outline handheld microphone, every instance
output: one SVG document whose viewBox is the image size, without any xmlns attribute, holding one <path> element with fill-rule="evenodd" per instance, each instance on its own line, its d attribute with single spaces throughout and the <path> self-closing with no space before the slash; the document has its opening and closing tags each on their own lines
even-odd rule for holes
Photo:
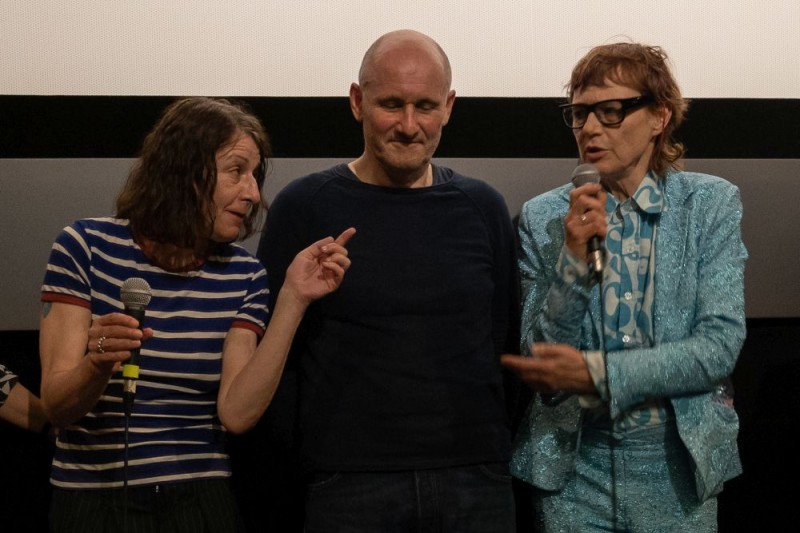
<svg viewBox="0 0 800 533">
<path fill-rule="evenodd" d="M 599 281 L 602 279 L 602 274 L 605 260 L 604 251 L 601 240 L 597 235 L 591 237 L 587 244 L 588 256 L 588 265 L 591 273 L 594 278 Z M 586 163 L 577 166 L 571 176 L 571 181 L 576 188 L 588 183 L 600 183 L 600 176 L 596 168 L 593 164 Z"/>
<path fill-rule="evenodd" d="M 135 318 L 138 322 L 141 330 L 145 314 L 145 309 L 151 300 L 152 294 L 150 286 L 144 279 L 133 277 L 124 281 L 120 291 L 120 298 L 124 306 L 124 313 Z M 130 416 L 136 389 L 136 382 L 139 377 L 139 362 L 140 348 L 131 350 L 131 356 L 123 365 L 123 402 L 126 416 Z"/>
</svg>

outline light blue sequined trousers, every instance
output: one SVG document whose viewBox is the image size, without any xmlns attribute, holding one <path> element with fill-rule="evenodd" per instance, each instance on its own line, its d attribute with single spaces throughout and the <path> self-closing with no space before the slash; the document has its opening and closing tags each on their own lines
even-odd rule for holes
<svg viewBox="0 0 800 533">
<path fill-rule="evenodd" d="M 564 533 L 602 531 L 629 532 L 713 532 L 717 530 L 717 500 L 712 498 L 701 504 L 698 500 L 688 454 L 678 435 L 673 421 L 661 426 L 639 428 L 614 437 L 610 431 L 583 426 L 576 473 L 562 490 L 555 492 L 536 490 L 533 496 L 535 518 L 539 531 Z"/>
</svg>

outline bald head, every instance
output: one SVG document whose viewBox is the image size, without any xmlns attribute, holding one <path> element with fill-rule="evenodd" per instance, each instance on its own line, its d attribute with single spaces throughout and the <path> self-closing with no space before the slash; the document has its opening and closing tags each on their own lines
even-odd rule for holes
<svg viewBox="0 0 800 533">
<path fill-rule="evenodd" d="M 369 84 L 374 79 L 376 68 L 386 56 L 399 51 L 413 51 L 426 54 L 434 61 L 440 65 L 446 84 L 445 90 L 449 90 L 452 80 L 451 68 L 449 60 L 441 47 L 432 39 L 426 35 L 413 30 L 397 30 L 383 35 L 376 40 L 365 53 L 359 72 L 359 84 L 363 87 Z"/>
</svg>

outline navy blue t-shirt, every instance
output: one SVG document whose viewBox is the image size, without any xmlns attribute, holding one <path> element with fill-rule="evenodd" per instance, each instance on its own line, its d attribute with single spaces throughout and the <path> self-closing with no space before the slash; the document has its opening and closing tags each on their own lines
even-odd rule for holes
<svg viewBox="0 0 800 533">
<path fill-rule="evenodd" d="M 434 167 L 434 185 L 422 188 L 390 188 L 363 183 L 344 165 L 340 165 L 296 180 L 283 189 L 273 202 L 258 254 L 267 267 L 273 296 L 278 294 L 286 268 L 295 254 L 312 242 L 329 235 L 334 237 L 350 226 L 358 230 L 347 246 L 352 263 L 339 290 L 311 306 L 297 335 L 288 372 L 297 371 L 300 450 L 306 471 L 383 471 L 441 467 L 509 460 L 510 438 L 498 354 L 518 348 L 516 264 L 512 225 L 502 196 L 484 182 L 464 177 L 444 167 Z"/>
</svg>

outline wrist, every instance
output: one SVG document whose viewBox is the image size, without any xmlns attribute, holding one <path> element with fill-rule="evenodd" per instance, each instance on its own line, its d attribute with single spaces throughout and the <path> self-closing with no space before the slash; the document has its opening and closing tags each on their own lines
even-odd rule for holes
<svg viewBox="0 0 800 533">
<path fill-rule="evenodd" d="M 302 296 L 297 290 L 289 284 L 284 284 L 280 289 L 276 303 L 276 311 L 280 303 L 289 310 L 304 314 L 311 302 L 311 300 Z"/>
<path fill-rule="evenodd" d="M 95 358 L 95 352 L 89 352 L 85 359 L 89 359 L 89 364 L 91 375 L 97 378 L 105 379 L 109 379 L 113 373 L 116 363 L 113 361 L 102 360 L 98 361 Z"/>
</svg>

